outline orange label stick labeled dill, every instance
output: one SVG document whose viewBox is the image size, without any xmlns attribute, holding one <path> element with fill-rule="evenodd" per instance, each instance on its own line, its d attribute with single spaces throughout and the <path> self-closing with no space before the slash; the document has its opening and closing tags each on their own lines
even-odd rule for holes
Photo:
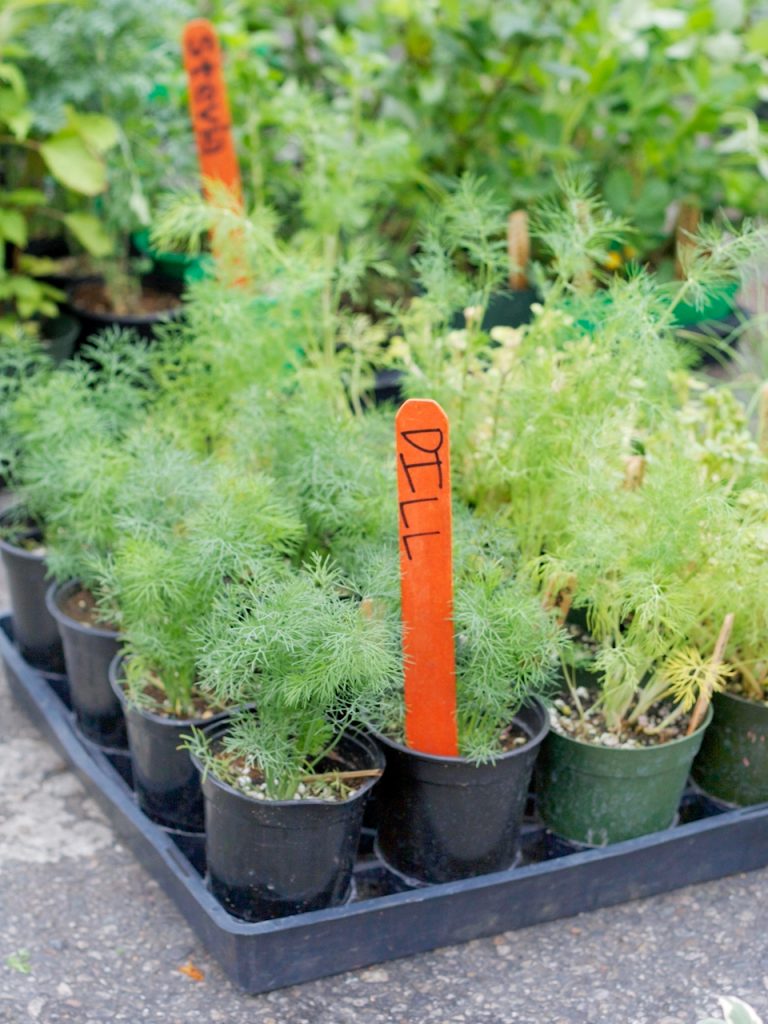
<svg viewBox="0 0 768 1024">
<path fill-rule="evenodd" d="M 458 756 L 453 608 L 451 489 L 449 433 L 448 420 L 440 405 L 431 400 L 408 400 L 399 409 L 396 419 L 396 443 L 405 696 L 405 729 L 407 746 L 425 753 L 444 756 Z"/>
</svg>

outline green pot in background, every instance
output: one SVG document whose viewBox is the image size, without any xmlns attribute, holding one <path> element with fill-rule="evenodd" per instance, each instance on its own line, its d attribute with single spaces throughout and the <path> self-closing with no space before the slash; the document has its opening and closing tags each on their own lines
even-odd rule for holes
<svg viewBox="0 0 768 1024">
<path fill-rule="evenodd" d="M 184 253 L 162 251 L 152 248 L 149 230 L 145 229 L 133 233 L 131 239 L 134 246 L 140 255 L 151 258 L 155 272 L 172 281 L 181 282 L 200 279 L 204 274 L 204 267 L 205 255 L 192 255 Z"/>
<path fill-rule="evenodd" d="M 536 768 L 536 788 L 539 814 L 549 829 L 566 839 L 591 846 L 604 846 L 668 828 L 673 824 L 692 764 L 712 717 L 711 706 L 702 725 L 692 736 L 651 747 L 632 749 L 602 747 L 550 732 L 544 743 Z"/>
<path fill-rule="evenodd" d="M 768 802 L 768 707 L 736 695 L 718 692 L 713 698 L 714 717 L 693 767 L 693 776 L 698 785 L 709 794 L 728 803 L 744 805 Z"/>
<path fill-rule="evenodd" d="M 726 320 L 733 315 L 736 308 L 736 297 L 739 290 L 739 282 L 725 282 L 712 286 L 707 292 L 703 307 L 699 308 L 692 304 L 682 302 L 675 308 L 675 322 L 678 327 L 687 327 L 704 323 Z"/>
</svg>

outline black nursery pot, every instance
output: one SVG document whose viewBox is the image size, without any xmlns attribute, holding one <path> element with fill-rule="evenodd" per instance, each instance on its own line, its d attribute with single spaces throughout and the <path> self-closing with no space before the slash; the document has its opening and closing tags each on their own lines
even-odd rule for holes
<svg viewBox="0 0 768 1024">
<path fill-rule="evenodd" d="M 52 584 L 46 593 L 46 604 L 49 612 L 57 623 L 63 645 L 66 669 L 69 680 L 71 701 L 81 730 L 86 737 L 103 746 L 125 749 L 127 745 L 125 722 L 119 702 L 110 685 L 109 666 L 119 650 L 119 633 L 107 628 L 88 625 L 73 619 L 63 611 L 63 603 L 81 588 L 79 581 L 69 581 L 62 584 Z"/>
<path fill-rule="evenodd" d="M 81 324 L 79 344 L 85 342 L 92 336 L 109 327 L 133 328 L 141 338 L 151 339 L 155 328 L 161 323 L 177 319 L 181 316 L 182 306 L 174 306 L 160 312 L 150 312 L 132 315 L 125 314 L 121 315 L 93 310 L 84 304 L 78 294 L 80 288 L 89 284 L 100 281 L 100 278 L 89 278 L 76 284 L 68 291 L 68 309 L 75 314 Z M 163 280 L 155 279 L 150 276 L 142 279 L 144 284 L 173 295 L 179 289 L 173 289 Z"/>
<path fill-rule="evenodd" d="M 533 767 L 541 744 L 549 729 L 548 713 L 542 703 L 536 699 L 521 709 L 513 720 L 529 735 L 529 742 L 497 758 L 494 764 L 474 764 L 461 757 L 442 757 L 419 752 L 376 734 L 386 753 L 387 767 L 376 796 L 378 822 L 377 851 L 387 864 L 400 875 L 417 882 L 440 883 L 507 869 L 514 863 L 518 851 L 519 835 Z"/>
<path fill-rule="evenodd" d="M 201 728 L 223 717 L 223 713 L 213 718 L 179 719 L 161 715 L 135 705 L 127 697 L 122 682 L 124 675 L 124 657 L 118 654 L 109 665 L 109 677 L 112 690 L 120 704 L 126 721 L 128 741 L 133 763 L 133 783 L 141 809 L 153 820 L 166 827 L 187 832 L 202 832 L 204 828 L 204 806 L 199 773 L 192 761 L 188 750 L 181 748 L 184 736 L 189 734 L 191 727 Z"/>
<path fill-rule="evenodd" d="M 532 304 L 541 301 L 541 296 L 535 289 L 527 288 L 521 290 L 497 292 L 491 295 L 480 329 L 487 332 L 498 326 L 517 327 L 531 322 L 533 317 Z M 463 329 L 466 324 L 463 311 L 457 311 L 452 318 L 450 325 L 452 329 Z"/>
<path fill-rule="evenodd" d="M 41 338 L 44 347 L 55 364 L 59 365 L 72 356 L 81 331 L 81 324 L 75 316 L 61 314 L 55 317 L 44 319 L 41 324 Z"/>
<path fill-rule="evenodd" d="M 8 582 L 14 638 L 24 658 L 37 668 L 53 673 L 64 672 L 64 660 L 61 640 L 56 622 L 48 610 L 46 603 L 46 593 L 50 584 L 46 577 L 47 568 L 44 555 L 0 538 L 0 553 Z M 18 540 L 42 541 L 42 533 L 33 527 L 20 529 Z M 2 525 L 13 525 L 13 511 L 6 511 L 0 518 Z"/>
<path fill-rule="evenodd" d="M 206 854 L 210 890 L 230 914 L 247 921 L 259 921 L 340 905 L 348 899 L 366 799 L 378 779 L 370 778 L 345 801 L 299 800 L 261 800 L 244 795 L 208 772 L 203 779 L 206 827 Z M 347 733 L 335 748 L 346 762 L 358 769 L 384 769 L 384 758 L 375 743 L 359 733 Z M 226 721 L 205 729 L 209 740 L 215 742 L 229 727 Z M 203 769 L 193 756 L 199 771 Z"/>
</svg>

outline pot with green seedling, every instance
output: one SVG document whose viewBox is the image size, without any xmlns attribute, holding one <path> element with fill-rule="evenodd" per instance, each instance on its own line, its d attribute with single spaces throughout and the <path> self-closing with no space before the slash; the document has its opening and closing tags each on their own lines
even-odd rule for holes
<svg viewBox="0 0 768 1024">
<path fill-rule="evenodd" d="M 693 768 L 693 779 L 709 794 L 730 804 L 748 805 L 768 801 L 768 661 L 766 657 L 766 633 L 768 612 L 763 581 L 766 552 L 765 519 L 768 503 L 768 385 L 763 385 L 759 394 L 758 437 L 754 440 L 747 413 L 729 391 L 699 390 L 687 426 L 706 473 L 727 479 L 731 490 L 734 525 L 727 543 L 719 545 L 711 554 L 711 567 L 718 580 L 712 589 L 719 609 L 739 601 L 729 659 L 731 671 L 723 689 L 713 697 L 714 718 Z"/>
<path fill-rule="evenodd" d="M 54 372 L 30 378 L 6 411 L 7 430 L 15 450 L 10 469 L 11 481 L 33 525 L 41 531 L 49 574 L 58 582 L 52 585 L 46 597 L 47 610 L 57 623 L 61 634 L 73 705 L 82 729 L 92 740 L 108 745 L 125 743 L 121 711 L 108 683 L 108 666 L 118 649 L 118 610 L 101 581 L 118 533 L 119 494 L 133 461 L 125 439 L 141 417 L 152 395 L 148 349 L 134 338 L 114 335 L 89 348 L 88 362 L 77 360 Z"/>
<path fill-rule="evenodd" d="M 14 636 L 23 656 L 38 668 L 59 673 L 63 670 L 61 644 L 57 629 L 46 608 L 45 594 L 49 584 L 42 526 L 35 513 L 18 502 L 0 514 L 0 554 L 7 579 Z M 39 345 L 21 330 L 13 334 L 3 335 L 0 345 L 0 471 L 11 489 L 17 486 L 19 461 L 22 455 L 22 440 L 18 433 L 15 412 L 26 393 L 42 386 L 52 373 L 52 363 Z"/>
<path fill-rule="evenodd" d="M 200 688 L 214 700 L 243 708 L 226 722 L 190 734 L 193 759 L 203 776 L 208 873 L 211 890 L 230 913 L 246 920 L 261 920 L 337 905 L 350 898 L 353 866 L 366 802 L 383 769 L 383 758 L 375 743 L 355 727 L 374 705 L 397 667 L 396 648 L 388 625 L 366 615 L 348 582 L 329 561 L 316 556 L 301 569 L 254 571 L 250 579 L 224 589 L 201 631 Z"/>
<path fill-rule="evenodd" d="M 573 638 L 563 657 L 563 692 L 551 709 L 552 728 L 536 770 L 537 807 L 545 823 L 556 833 L 576 843 L 600 846 L 672 826 L 690 769 L 712 716 L 711 693 L 722 688 L 730 672 L 724 658 L 735 615 L 725 610 L 715 638 L 702 636 L 701 625 L 713 622 L 712 539 L 729 537 L 735 517 L 718 484 L 704 482 L 680 425 L 673 417 L 655 438 L 646 439 L 646 456 L 628 456 L 610 470 L 608 462 L 595 466 L 596 476 L 572 526 L 575 540 L 560 560 L 552 554 L 543 560 L 544 601 L 558 605 Z M 572 598 L 578 612 L 568 614 Z"/>
<path fill-rule="evenodd" d="M 552 679 L 559 634 L 555 618 L 541 607 L 533 589 L 515 576 L 513 560 L 503 558 L 503 547 L 488 551 L 470 517 L 462 526 L 475 540 L 462 555 L 455 598 L 453 594 L 451 502 L 448 423 L 440 407 L 432 401 L 412 400 L 401 406 L 397 419 L 400 546 L 404 689 L 394 686 L 373 720 L 387 759 L 386 773 L 376 800 L 377 850 L 389 868 L 412 882 L 442 882 L 510 868 L 518 854 L 519 833 L 534 762 L 548 728 L 547 712 L 539 699 Z"/>
<path fill-rule="evenodd" d="M 303 533 L 292 508 L 279 499 L 267 478 L 243 475 L 226 464 L 217 464 L 184 451 L 158 433 L 148 431 L 133 443 L 133 471 L 128 473 L 122 487 L 120 506 L 121 533 L 101 581 L 117 600 L 125 655 L 115 659 L 110 668 L 111 687 L 125 714 L 138 802 L 147 815 L 165 826 L 188 832 L 202 832 L 204 819 L 199 776 L 182 741 L 192 728 L 210 724 L 232 705 L 230 699 L 211 699 L 200 688 L 197 669 L 198 635 L 212 609 L 217 593 L 234 581 L 248 578 L 256 569 L 285 557 Z"/>
<path fill-rule="evenodd" d="M 45 604 L 45 595 L 49 585 L 42 531 L 18 509 L 9 509 L 0 516 L 0 554 L 7 581 L 10 600 L 14 639 L 24 657 L 33 665 L 47 672 L 62 673 L 64 669 L 62 645 L 57 627 Z"/>
</svg>

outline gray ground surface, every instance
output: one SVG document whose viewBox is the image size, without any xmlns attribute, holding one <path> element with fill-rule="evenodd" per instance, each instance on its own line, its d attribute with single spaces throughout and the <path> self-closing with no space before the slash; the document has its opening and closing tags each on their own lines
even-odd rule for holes
<svg viewBox="0 0 768 1024">
<path fill-rule="evenodd" d="M 126 1021 L 171 1024 L 401 1024 L 459 1024 L 584 1024 L 692 1024 L 716 1008 L 716 993 L 737 994 L 768 1016 L 768 869 L 595 913 L 503 935 L 256 997 L 245 997 L 229 983 L 160 889 L 120 844 L 79 783 L 12 703 L 4 679 L 0 679 L 0 1020 L 3 1024 Z M 190 962 L 204 974 L 195 981 L 179 970 Z M 0 608 L 7 605 L 0 577 Z"/>
</svg>

